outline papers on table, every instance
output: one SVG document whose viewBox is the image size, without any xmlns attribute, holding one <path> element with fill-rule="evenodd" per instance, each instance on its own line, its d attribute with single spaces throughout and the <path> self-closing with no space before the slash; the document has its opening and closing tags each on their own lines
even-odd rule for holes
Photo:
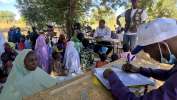
<svg viewBox="0 0 177 100">
<path fill-rule="evenodd" d="M 121 81 L 122 81 L 125 86 L 137 86 L 150 85 L 154 85 L 154 81 L 153 80 L 141 75 L 141 74 L 130 73 L 126 73 L 121 70 L 117 68 L 112 68 L 112 69 L 117 75 L 117 77 L 118 75 Z M 95 71 L 94 75 L 95 73 L 95 75 L 107 89 L 110 89 L 110 85 L 108 81 L 104 79 L 103 74 L 103 73 L 105 69 L 106 68 L 96 68 Z"/>
<path fill-rule="evenodd" d="M 121 42 L 120 39 L 116 39 L 108 38 L 104 38 L 100 40 L 103 41 L 104 41 L 116 43 L 120 43 Z M 85 36 L 86 39 L 91 40 L 96 40 L 96 38 L 87 36 L 86 38 Z"/>
</svg>

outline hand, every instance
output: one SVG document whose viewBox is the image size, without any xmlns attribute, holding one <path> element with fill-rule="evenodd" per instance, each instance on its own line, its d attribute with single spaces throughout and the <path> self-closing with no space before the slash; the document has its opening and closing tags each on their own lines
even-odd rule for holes
<svg viewBox="0 0 177 100">
<path fill-rule="evenodd" d="M 117 19 L 116 23 L 118 23 L 116 24 L 120 26 L 118 27 L 121 27 L 121 24 L 119 18 L 120 20 L 121 16 L 118 16 Z"/>
<path fill-rule="evenodd" d="M 122 70 L 126 72 L 133 73 L 138 73 L 140 70 L 140 68 L 138 68 L 131 64 L 125 64 L 122 66 Z"/>
<path fill-rule="evenodd" d="M 13 65 L 12 61 L 9 60 L 8 62 L 7 60 L 7 64 L 6 62 L 5 66 L 8 70 L 10 68 L 11 69 Z"/>
<path fill-rule="evenodd" d="M 110 69 L 106 69 L 103 73 L 104 78 L 107 79 L 108 79 L 110 75 L 113 71 Z"/>
</svg>

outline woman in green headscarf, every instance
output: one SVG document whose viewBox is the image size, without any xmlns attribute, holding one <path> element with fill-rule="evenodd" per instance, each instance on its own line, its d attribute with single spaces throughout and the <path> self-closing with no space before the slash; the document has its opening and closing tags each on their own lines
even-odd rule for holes
<svg viewBox="0 0 177 100">
<path fill-rule="evenodd" d="M 57 84 L 57 81 L 53 78 L 51 77 L 45 72 L 38 67 L 37 66 L 37 60 L 36 56 L 34 52 L 30 50 L 25 50 L 21 51 L 14 61 L 12 70 L 2 91 L 2 92 L 0 95 L 0 99 L 3 100 L 22 100 L 22 97 L 27 96 L 33 95 L 33 94 L 48 88 Z"/>
</svg>

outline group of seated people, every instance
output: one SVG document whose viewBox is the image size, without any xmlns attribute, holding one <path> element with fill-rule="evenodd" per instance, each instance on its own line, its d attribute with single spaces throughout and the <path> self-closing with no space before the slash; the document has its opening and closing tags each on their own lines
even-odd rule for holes
<svg viewBox="0 0 177 100">
<path fill-rule="evenodd" d="M 71 64 L 73 59 L 76 60 L 77 64 L 76 64 L 72 66 L 77 67 L 83 70 L 88 68 L 89 70 L 90 66 L 95 66 L 96 68 L 104 66 L 104 65 L 109 63 L 109 61 L 107 58 L 108 55 L 111 51 L 112 47 L 108 46 L 104 46 L 105 44 L 110 44 L 109 42 L 100 42 L 96 43 L 102 45 L 95 45 L 91 43 L 86 39 L 85 40 L 84 35 L 81 31 L 81 26 L 77 23 L 74 27 L 72 36 L 73 37 L 67 38 L 65 34 L 60 34 L 58 41 L 54 43 L 51 38 L 49 32 L 41 31 L 37 32 L 36 28 L 32 26 L 32 32 L 28 32 L 27 36 L 25 36 L 21 35 L 21 32 L 20 28 L 15 29 L 11 28 L 9 32 L 9 37 L 8 39 L 9 43 L 4 43 L 4 45 L 0 48 L 4 47 L 5 52 L 1 54 L 2 67 L 3 66 L 0 71 L 2 72 L 1 79 L 4 83 L 13 65 L 13 62 L 18 53 L 16 53 L 22 51 L 25 49 L 32 49 L 34 50 L 38 60 L 38 63 L 39 67 L 49 74 L 52 74 L 56 76 L 64 76 L 68 75 L 69 70 L 66 68 L 73 65 Z M 100 19 L 99 26 L 94 33 L 94 37 L 97 38 L 111 38 L 110 36 L 111 32 L 110 29 L 105 26 L 105 21 Z M 126 55 L 120 54 L 113 54 L 110 61 L 114 61 L 120 58 L 126 58 Z M 15 34 L 19 33 L 20 34 L 19 38 L 19 42 L 17 41 L 15 42 L 13 37 L 11 36 Z M 97 61 L 95 65 L 94 64 L 94 58 L 96 52 L 99 56 L 101 61 Z M 15 44 L 15 48 L 10 45 L 11 41 Z M 71 73 L 77 73 L 77 71 L 71 71 Z M 105 51 L 101 49 L 105 49 L 106 47 L 106 51 Z M 127 50 L 123 50 L 128 52 L 130 52 Z M 68 44 L 72 44 L 73 45 L 68 45 Z M 67 49 L 67 48 L 71 48 L 72 49 Z M 68 59 L 70 59 L 69 63 Z M 128 49 L 128 46 L 127 48 L 124 49 Z M 78 56 L 75 58 L 73 57 Z M 17 33 L 16 32 L 17 29 Z"/>
<path fill-rule="evenodd" d="M 2 100 L 6 100 L 8 98 L 12 98 L 7 100 L 15 100 L 17 95 L 13 97 L 13 92 L 15 95 L 15 91 L 22 91 L 20 90 L 10 90 L 15 87 L 12 86 L 19 84 L 15 82 L 24 82 L 28 79 L 25 77 L 31 77 L 35 78 L 35 74 L 33 73 L 39 74 L 43 74 L 41 75 L 37 75 L 38 77 L 42 77 L 44 78 L 39 78 L 40 80 L 44 80 L 39 83 L 36 83 L 31 86 L 35 88 L 28 91 L 32 91 L 30 92 L 25 92 L 20 94 L 21 95 L 27 95 L 32 94 L 32 92 L 39 92 L 43 88 L 47 88 L 56 84 L 58 82 L 49 76 L 51 75 L 54 76 L 77 76 L 77 74 L 81 74 L 82 73 L 80 65 L 80 56 L 77 49 L 75 48 L 75 44 L 74 42 L 67 39 L 66 38 L 64 34 L 61 34 L 59 39 L 57 43 L 52 46 L 50 45 L 51 40 L 48 38 L 44 32 L 40 32 L 39 37 L 37 38 L 34 50 L 30 49 L 25 49 L 21 50 L 13 48 L 12 47 L 9 43 L 4 41 L 4 42 L 0 48 L 1 52 L 2 50 L 1 57 L 2 65 L 0 68 L 0 86 L 2 91 L 0 95 L 0 99 L 2 93 L 4 99 Z M 39 90 L 34 86 L 37 84 L 43 84 L 41 85 L 37 85 L 36 87 L 39 87 Z M 34 81 L 30 81 L 30 84 L 32 84 L 31 82 L 35 82 Z M 26 86 L 24 86 L 25 88 L 24 89 L 26 90 Z M 6 95 L 10 95 L 10 97 L 8 96 Z M 19 98 L 19 95 L 18 96 L 17 98 Z"/>
<path fill-rule="evenodd" d="M 33 94 L 48 88 L 57 84 L 58 82 L 57 78 L 60 77 L 71 77 L 80 75 L 85 71 L 83 70 L 88 68 L 92 65 L 96 68 L 101 68 L 105 65 L 117 60 L 120 59 L 128 60 L 130 62 L 136 59 L 136 58 L 133 52 L 135 50 L 139 51 L 142 49 L 153 57 L 152 55 L 159 53 L 159 49 L 163 52 L 168 51 L 167 55 L 170 55 L 170 59 L 166 58 L 168 60 L 168 63 L 176 64 L 176 58 L 171 52 L 169 47 L 172 47 L 173 43 L 169 44 L 170 46 L 166 43 L 161 43 L 164 45 L 158 44 L 161 46 L 156 50 L 151 50 L 149 45 L 145 46 L 137 46 L 132 52 L 128 45 L 123 46 L 123 52 L 119 54 L 112 54 L 111 61 L 107 54 L 108 48 L 103 46 L 99 48 L 98 52 L 93 52 L 92 44 L 91 44 L 85 39 L 83 34 L 78 31 L 74 31 L 74 33 L 71 38 L 67 38 L 64 34 L 60 34 L 59 40 L 55 43 L 51 43 L 52 41 L 48 34 L 42 31 L 41 30 L 35 44 L 34 50 L 30 49 L 19 50 L 12 48 L 8 42 L 3 42 L 3 38 L 0 33 L 0 48 L 2 65 L 0 71 L 0 83 L 5 83 L 2 89 L 0 96 L 3 100 L 21 100 L 25 96 L 30 96 Z M 102 75 L 110 82 L 112 94 L 117 98 L 123 98 L 127 100 L 133 98 L 133 100 L 141 100 L 141 98 L 137 97 L 132 93 L 123 84 L 112 70 L 108 69 Z M 176 67 L 175 67 L 168 71 L 161 70 L 157 70 L 142 68 L 137 68 L 130 64 L 123 65 L 123 70 L 127 72 L 141 73 L 142 75 L 155 77 L 157 79 L 161 77 L 166 80 L 167 79 L 176 72 Z M 169 90 L 169 86 L 172 84 L 167 82 L 176 83 L 172 78 L 170 78 L 163 87 L 148 94 L 153 97 L 152 93 L 157 91 L 162 97 L 161 91 Z M 95 55 L 99 55 L 100 60 L 96 61 L 94 66 L 94 60 Z M 177 38 L 172 38 L 168 43 L 175 41 Z M 148 98 L 148 95 L 146 95 L 142 98 Z M 165 46 L 165 48 L 160 48 L 160 47 Z M 56 77 L 51 77 L 51 75 L 56 76 Z M 159 75 L 157 77 L 154 73 Z M 160 20 L 165 20 L 164 18 Z M 158 59 L 157 57 L 153 59 Z M 151 44 L 153 46 L 155 44 Z M 149 99 L 142 99 L 147 100 Z"/>
<path fill-rule="evenodd" d="M 116 60 L 123 57 L 122 54 L 113 54 L 110 61 L 107 56 L 111 51 L 107 49 L 107 47 L 102 46 L 97 48 L 97 46 L 91 43 L 86 39 L 84 38 L 84 34 L 82 33 L 78 27 L 76 27 L 73 32 L 73 35 L 69 38 L 64 34 L 60 34 L 59 38 L 57 42 L 53 42 L 52 39 L 48 33 L 44 31 L 40 31 L 38 32 L 33 29 L 33 35 L 37 33 L 36 37 L 36 41 L 32 40 L 29 33 L 26 37 L 22 35 L 21 36 L 19 42 L 14 42 L 15 47 L 13 47 L 10 43 L 14 41 L 5 42 L 5 40 L 0 48 L 3 49 L 1 55 L 2 66 L 0 68 L 0 82 L 1 84 L 5 84 L 2 89 L 2 93 L 8 94 L 7 92 L 3 92 L 10 87 L 5 85 L 13 84 L 13 82 L 10 83 L 9 81 L 14 81 L 18 79 L 17 77 L 29 74 L 28 72 L 31 71 L 42 69 L 41 73 L 45 72 L 46 75 L 43 75 L 51 79 L 50 75 L 53 76 L 57 77 L 70 76 L 76 76 L 82 74 L 84 70 L 91 69 L 92 66 L 98 68 L 100 68 L 107 64 Z M 98 62 L 97 60 L 94 66 L 94 61 L 95 55 L 99 55 L 100 59 Z M 49 85 L 56 83 L 53 81 L 55 83 L 52 83 L 48 82 Z M 24 59 L 28 59 L 25 57 L 29 57 L 28 61 Z M 15 74 L 20 74 L 19 76 L 15 76 Z M 95 48 L 99 50 L 95 52 Z M 37 92 L 37 89 L 36 91 L 30 90 L 33 92 Z M 23 93 L 19 94 L 23 96 Z M 127 55 L 128 53 L 130 51 L 127 51 Z M 21 67 L 23 67 L 24 65 L 25 69 Z M 107 50 L 103 50 L 101 49 L 106 49 Z M 21 58 L 19 57 L 24 56 Z M 27 95 L 29 95 L 28 92 Z M 22 72 L 17 72 L 20 71 Z M 48 80 L 43 80 L 46 81 Z"/>
</svg>

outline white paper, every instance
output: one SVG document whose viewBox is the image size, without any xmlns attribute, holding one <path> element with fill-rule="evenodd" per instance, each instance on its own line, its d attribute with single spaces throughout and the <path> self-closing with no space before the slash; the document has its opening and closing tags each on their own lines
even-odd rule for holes
<svg viewBox="0 0 177 100">
<path fill-rule="evenodd" d="M 154 81 L 152 79 L 148 79 L 150 78 L 144 76 L 140 74 L 131 73 L 127 73 L 117 68 L 111 68 L 118 76 L 125 86 L 135 86 L 150 85 L 154 85 Z M 103 73 L 105 69 L 106 68 L 96 68 L 95 71 L 95 75 L 107 89 L 111 89 L 110 88 L 109 82 L 105 79 L 104 80 Z"/>
</svg>

